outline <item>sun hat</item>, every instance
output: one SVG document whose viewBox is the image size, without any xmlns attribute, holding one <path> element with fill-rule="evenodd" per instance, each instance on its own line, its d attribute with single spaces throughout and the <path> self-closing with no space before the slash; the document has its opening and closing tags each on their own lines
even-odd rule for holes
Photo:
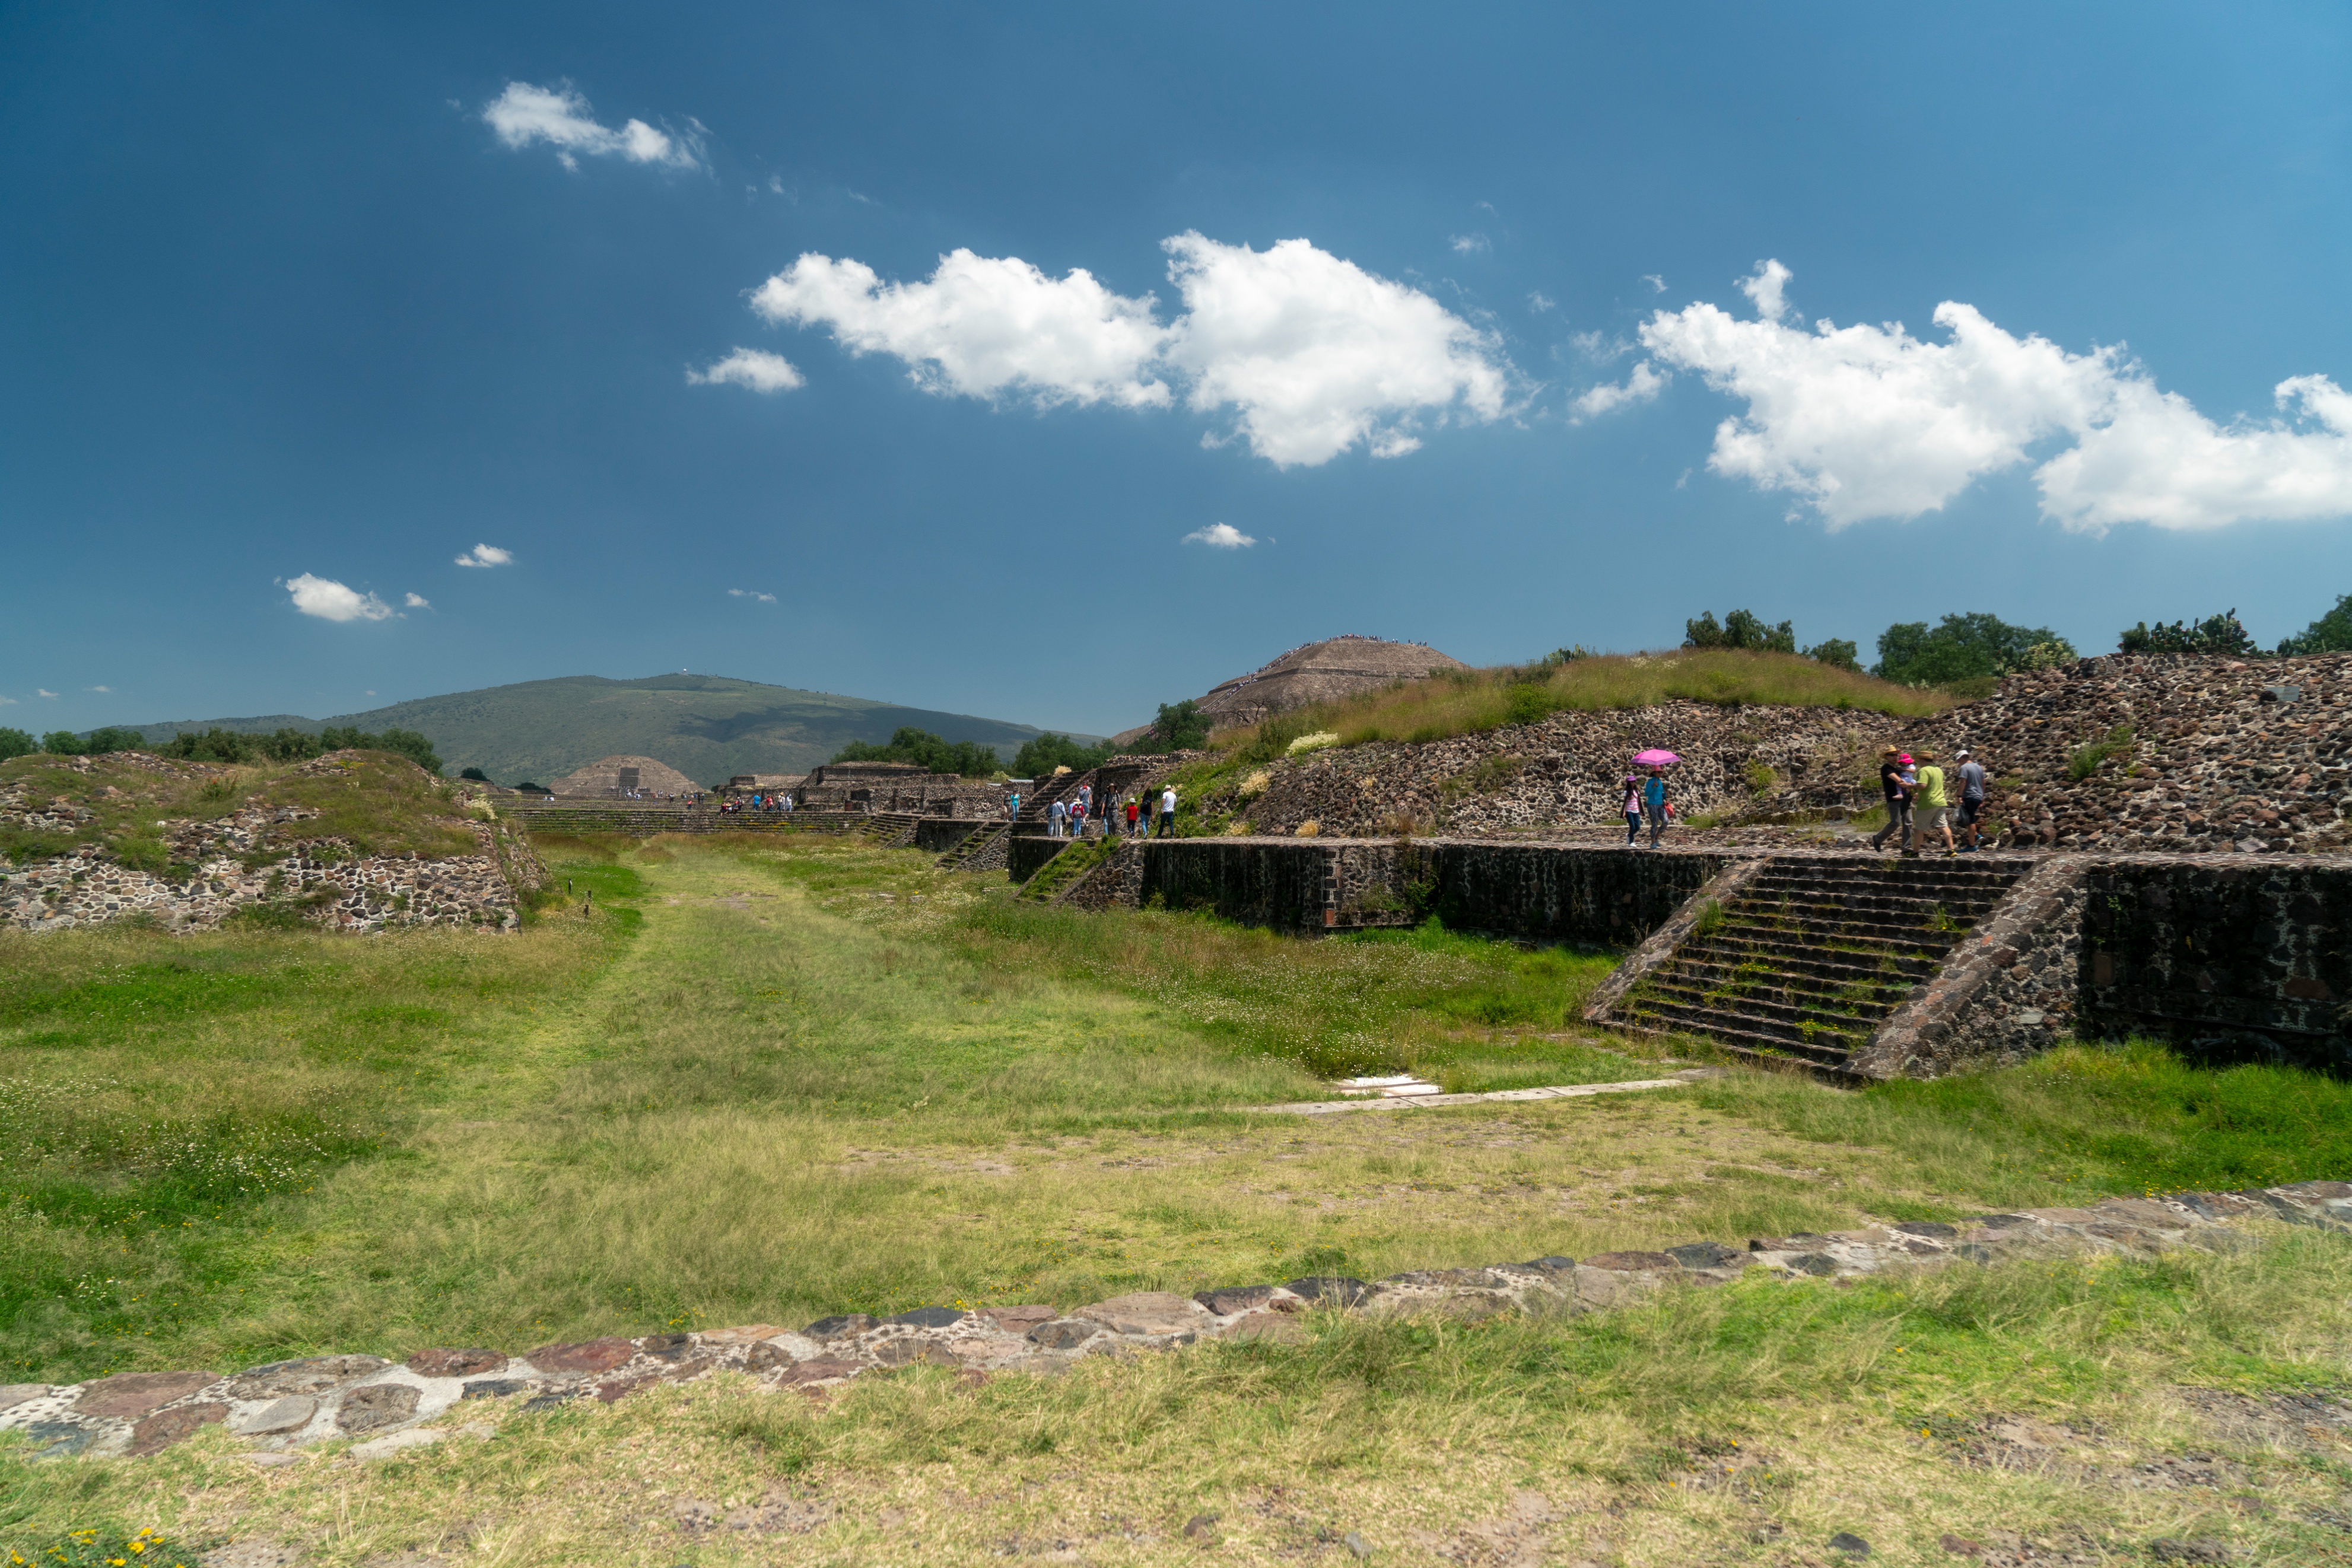
<svg viewBox="0 0 2352 1568">
<path fill-rule="evenodd" d="M 1969 757 L 1973 755 L 1968 747 L 1960 747 L 1953 754 L 1956 759 Z"/>
</svg>

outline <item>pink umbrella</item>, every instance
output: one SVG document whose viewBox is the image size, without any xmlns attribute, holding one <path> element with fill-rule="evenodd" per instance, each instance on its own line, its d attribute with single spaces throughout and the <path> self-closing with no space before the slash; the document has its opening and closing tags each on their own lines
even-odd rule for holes
<svg viewBox="0 0 2352 1568">
<path fill-rule="evenodd" d="M 1675 765 L 1680 760 L 1677 755 L 1670 751 L 1653 747 L 1635 754 L 1632 759 L 1633 765 L 1647 767 L 1664 767 Z"/>
</svg>

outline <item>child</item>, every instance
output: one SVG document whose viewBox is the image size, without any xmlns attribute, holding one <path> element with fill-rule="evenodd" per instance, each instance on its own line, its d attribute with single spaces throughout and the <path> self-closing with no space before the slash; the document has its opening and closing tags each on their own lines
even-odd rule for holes
<svg viewBox="0 0 2352 1568">
<path fill-rule="evenodd" d="M 1624 777 L 1622 810 L 1628 831 L 1626 848 L 1637 848 L 1643 819 L 1643 802 L 1641 782 L 1638 776 L 1630 773 Z"/>
</svg>

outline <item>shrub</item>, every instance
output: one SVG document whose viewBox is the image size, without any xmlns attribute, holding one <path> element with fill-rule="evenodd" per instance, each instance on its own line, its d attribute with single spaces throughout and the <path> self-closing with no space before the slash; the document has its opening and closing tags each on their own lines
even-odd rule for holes
<svg viewBox="0 0 2352 1568">
<path fill-rule="evenodd" d="M 463 779 L 485 782 L 491 782 L 488 774 L 478 767 L 468 767 L 461 771 L 458 777 Z"/>
<path fill-rule="evenodd" d="M 0 727 L 0 761 L 34 753 L 40 748 L 27 732 L 11 727 Z"/>
<path fill-rule="evenodd" d="M 1210 716 L 1201 710 L 1196 700 L 1188 698 L 1175 705 L 1161 704 L 1147 736 L 1138 742 L 1134 749 L 1139 752 L 1156 753 L 1205 747 L 1212 727 Z"/>
<path fill-rule="evenodd" d="M 1803 651 L 1804 656 L 1836 668 L 1859 673 L 1858 648 L 1853 641 L 1840 639 L 1831 639 Z"/>
<path fill-rule="evenodd" d="M 2352 595 L 2340 596 L 2335 607 L 2314 622 L 2302 632 L 2282 640 L 2277 652 L 2283 656 L 2352 651 Z"/>
<path fill-rule="evenodd" d="M 1298 824 L 1295 831 L 1295 836 L 1305 837 L 1318 837 L 1321 831 L 1319 820 L 1310 819 Z"/>
<path fill-rule="evenodd" d="M 2029 670 L 2041 670 L 2075 662 L 2081 656 L 2071 643 L 2063 637 L 2035 644 L 2025 652 L 2021 667 Z"/>
<path fill-rule="evenodd" d="M 2129 747 L 2135 742 L 2136 733 L 2130 726 L 2118 726 L 2101 740 L 2086 744 L 2070 752 L 2067 760 L 2070 779 L 2079 781 L 2089 777 L 2110 757 Z"/>
<path fill-rule="evenodd" d="M 2217 654 L 2242 657 L 2262 657 L 2262 652 L 2243 628 L 2233 608 L 2197 622 L 2158 623 L 2152 627 L 2143 622 L 2119 634 L 2119 651 L 2126 653 L 2170 653 Z"/>
<path fill-rule="evenodd" d="M 80 755 L 82 745 L 80 737 L 73 732 L 60 730 L 47 733 L 41 741 L 41 750 L 48 755 L 60 756 Z"/>
<path fill-rule="evenodd" d="M 1686 622 L 1686 637 L 1683 646 L 1689 648 L 1721 648 L 1795 653 L 1797 649 L 1791 622 L 1786 621 L 1771 627 L 1747 610 L 1733 610 L 1718 626 L 1711 611 L 1703 612 L 1698 618 Z"/>
<path fill-rule="evenodd" d="M 2052 629 L 2013 626 L 1989 613 L 1947 614 L 1933 630 L 1925 622 L 1891 625 L 1878 639 L 1879 662 L 1872 673 L 1885 680 L 1917 687 L 1950 687 L 1962 680 L 1995 678 L 2022 667 L 2028 652 L 2039 644 L 2063 642 Z"/>
<path fill-rule="evenodd" d="M 1286 748 L 1286 755 L 1294 757 L 1303 755 L 1336 745 L 1340 737 L 1336 731 L 1318 731 L 1300 736 L 1290 741 Z"/>
</svg>

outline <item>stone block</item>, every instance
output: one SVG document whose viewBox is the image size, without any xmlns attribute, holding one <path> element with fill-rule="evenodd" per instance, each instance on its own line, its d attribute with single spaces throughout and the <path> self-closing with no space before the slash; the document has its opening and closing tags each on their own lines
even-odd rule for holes
<svg viewBox="0 0 2352 1568">
<path fill-rule="evenodd" d="M 227 1394 L 236 1399 L 261 1399 L 298 1394 L 316 1396 L 376 1374 L 393 1364 L 373 1355 L 352 1354 L 300 1358 L 261 1364 L 243 1371 L 229 1382 Z"/>
<path fill-rule="evenodd" d="M 86 1384 L 73 1405 L 74 1415 L 136 1421 L 168 1404 L 206 1388 L 218 1380 L 211 1373 L 191 1371 L 121 1374 Z"/>
<path fill-rule="evenodd" d="M 195 1434 L 203 1426 L 222 1423 L 228 1415 L 228 1405 L 210 1402 L 178 1406 L 152 1414 L 135 1425 L 126 1454 L 135 1458 L 150 1455 Z"/>
<path fill-rule="evenodd" d="M 636 1354 L 636 1346 L 628 1339 L 609 1336 L 590 1341 L 544 1345 L 529 1352 L 525 1359 L 539 1372 L 594 1374 L 611 1371 L 625 1364 Z"/>
<path fill-rule="evenodd" d="M 1123 1335 L 1155 1336 L 1196 1333 L 1207 1324 L 1208 1312 L 1193 1300 L 1170 1292 L 1153 1291 L 1130 1293 L 1076 1309 L 1072 1317 L 1092 1321 Z"/>
<path fill-rule="evenodd" d="M 414 1418 L 419 1405 L 421 1391 L 411 1384 L 392 1383 L 365 1385 L 352 1389 L 343 1396 L 337 1411 L 336 1425 L 346 1433 L 357 1434 L 403 1423 Z"/>
<path fill-rule="evenodd" d="M 418 1351 L 408 1357 L 405 1364 L 418 1375 L 434 1377 L 465 1377 L 502 1368 L 508 1359 L 503 1353 L 482 1348 L 456 1349 L 436 1347 Z"/>
<path fill-rule="evenodd" d="M 234 1435 L 255 1437 L 278 1435 L 300 1429 L 310 1422 L 318 1410 L 318 1400 L 310 1396 L 292 1395 L 280 1397 L 261 1409 L 231 1421 L 228 1427 Z"/>
</svg>

